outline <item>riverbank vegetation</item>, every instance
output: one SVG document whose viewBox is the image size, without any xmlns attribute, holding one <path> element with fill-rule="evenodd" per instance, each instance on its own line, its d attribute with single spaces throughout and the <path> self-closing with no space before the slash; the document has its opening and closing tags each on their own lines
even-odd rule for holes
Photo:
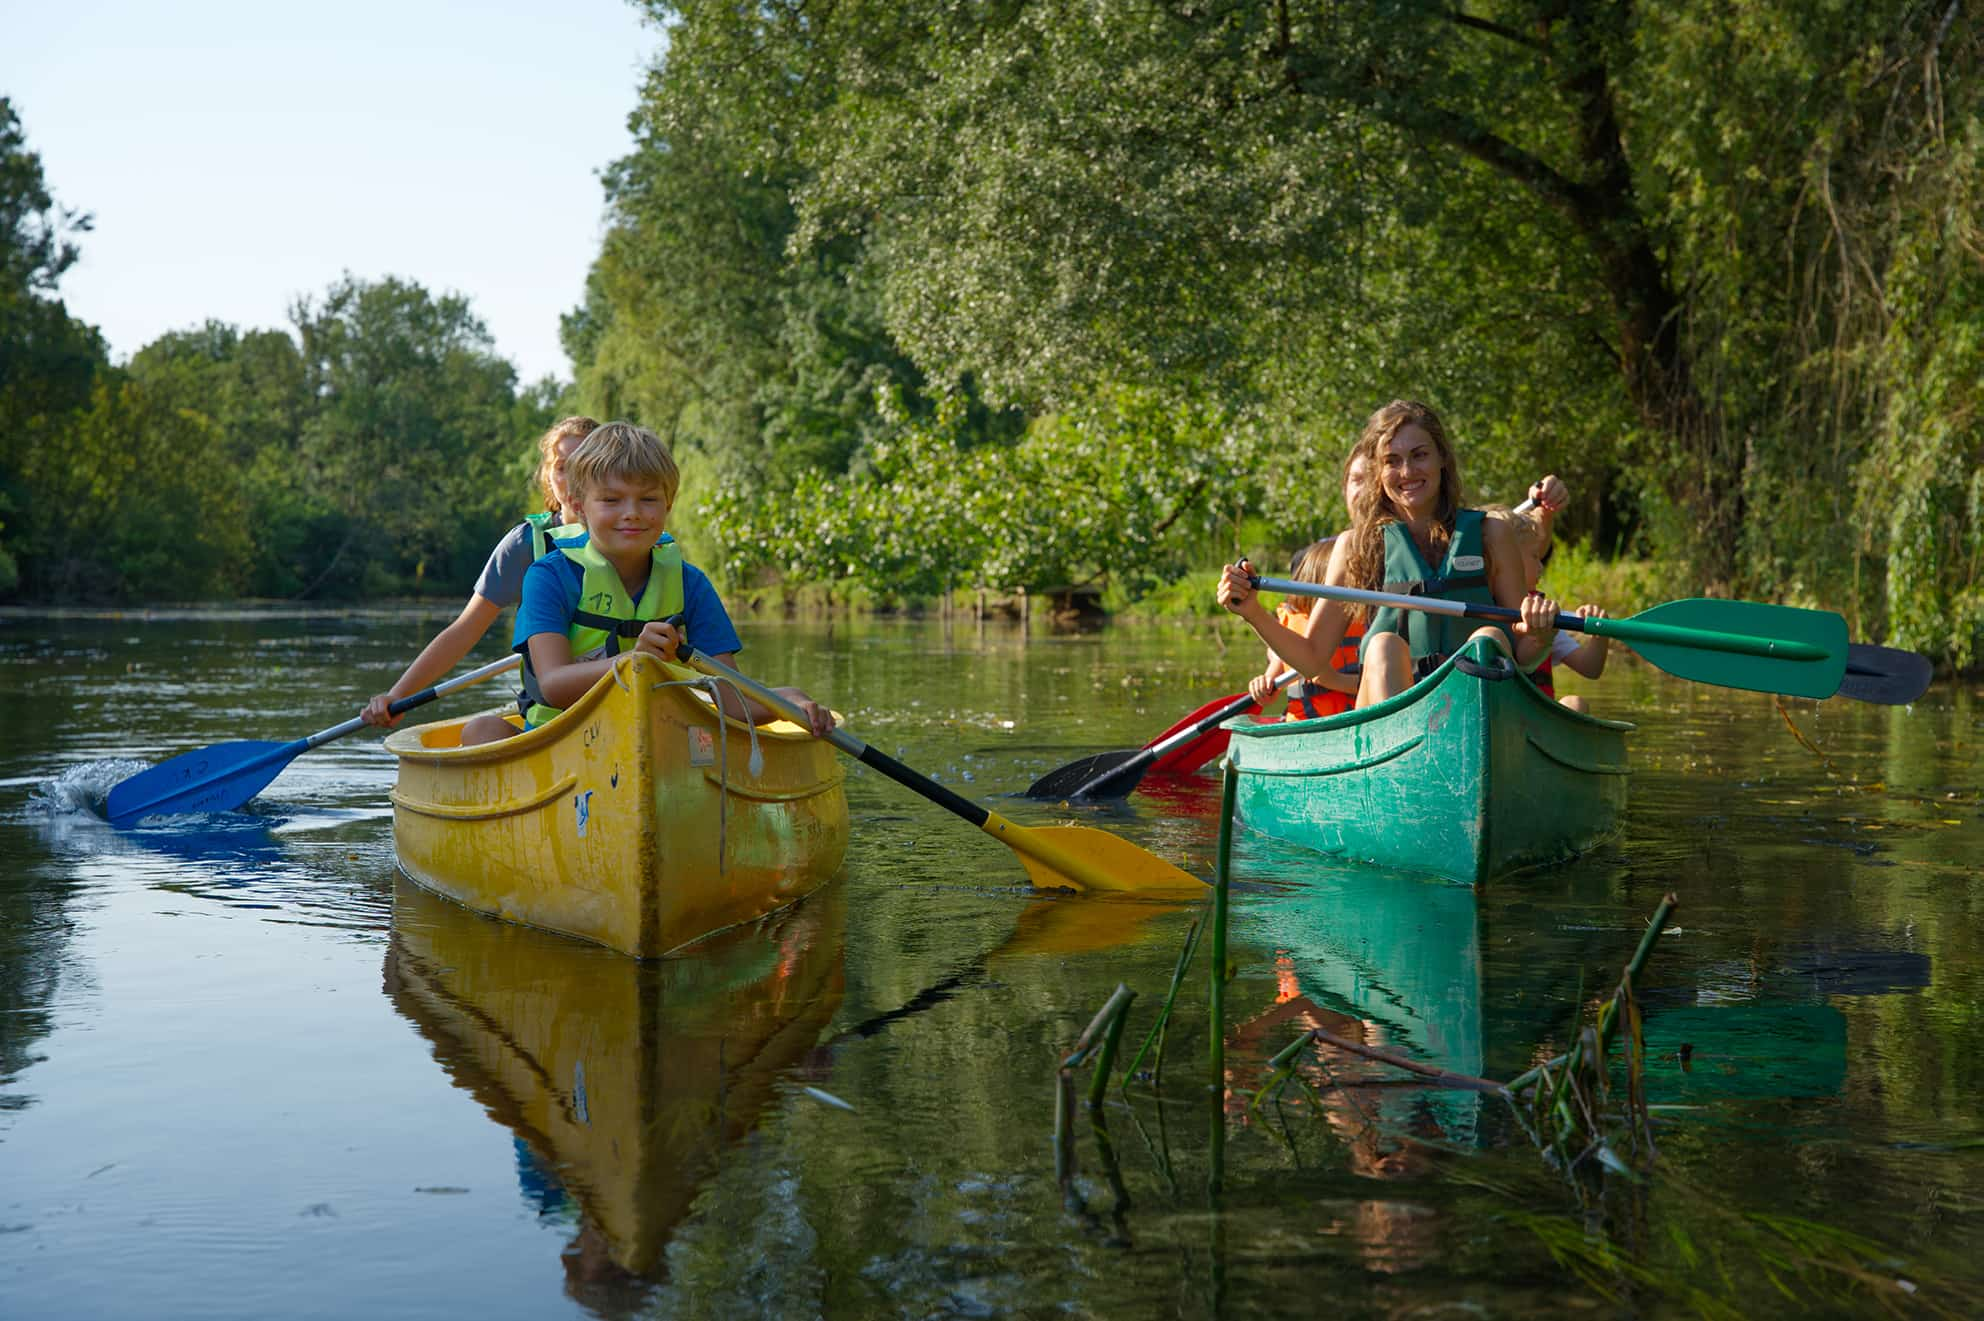
<svg viewBox="0 0 1984 1321">
<path fill-rule="evenodd" d="M 553 404 L 653 425 L 684 454 L 689 493 L 676 521 L 697 555 L 734 587 L 824 590 L 884 603 L 968 591 L 1101 594 L 1119 608 L 1150 600 L 1239 550 L 1272 558 L 1342 524 L 1336 469 L 1364 416 L 1391 396 L 1427 398 L 1449 418 L 1476 498 L 1513 500 L 1543 471 L 1563 474 L 1575 496 L 1559 527 L 1590 564 L 1657 564 L 1663 586 L 1831 606 L 1854 628 L 1968 667 L 1984 655 L 1984 167 L 1983 31 L 1957 0 L 1633 6 L 1602 0 L 1343 7 L 1296 4 L 956 5 L 644 2 L 669 39 L 639 94 L 632 150 L 605 172 L 609 222 L 581 304 L 564 320 L 574 384 L 519 389 L 465 305 L 399 281 L 349 281 L 298 307 L 293 332 L 189 331 L 110 367 L 85 326 L 20 331 L 19 308 L 47 308 L 73 246 L 16 131 L 7 144 L 8 328 L 41 355 L 0 390 L 3 547 L 25 594 L 363 593 L 442 581 L 459 592 L 500 523 L 523 509 L 523 446 Z M 67 444 L 120 458 L 65 477 Z M 105 501 L 145 517 L 77 517 L 74 501 Z"/>
</svg>

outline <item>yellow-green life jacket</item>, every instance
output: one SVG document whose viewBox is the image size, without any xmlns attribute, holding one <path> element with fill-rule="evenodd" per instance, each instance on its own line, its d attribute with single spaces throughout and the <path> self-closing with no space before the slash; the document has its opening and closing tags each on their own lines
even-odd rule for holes
<svg viewBox="0 0 1984 1321">
<path fill-rule="evenodd" d="M 1468 509 L 1457 512 L 1454 531 L 1439 573 L 1434 573 L 1427 565 L 1407 526 L 1392 522 L 1383 527 L 1385 555 L 1383 592 L 1398 595 L 1421 595 L 1478 604 L 1495 604 L 1488 577 L 1483 534 L 1484 513 Z M 1359 653 L 1372 635 L 1388 631 L 1404 636 L 1415 664 L 1415 674 L 1422 677 L 1457 650 L 1481 624 L 1465 618 L 1381 606 L 1374 611 Z"/>
<path fill-rule="evenodd" d="M 525 523 L 529 530 L 532 561 L 539 559 L 561 544 L 586 537 L 588 531 L 583 524 L 559 523 L 560 514 L 548 511 L 526 515 Z"/>
<path fill-rule="evenodd" d="M 652 547 L 650 572 L 640 602 L 631 602 L 617 569 L 591 545 L 554 545 L 553 549 L 583 568 L 579 601 L 566 634 L 574 661 L 582 661 L 617 655 L 622 649 L 622 639 L 636 639 L 646 623 L 680 613 L 685 602 L 680 546 L 670 538 Z M 523 708 L 527 725 L 533 728 L 554 718 L 561 709 L 544 703 L 542 690 L 532 669 L 527 642 L 523 649 Z"/>
</svg>

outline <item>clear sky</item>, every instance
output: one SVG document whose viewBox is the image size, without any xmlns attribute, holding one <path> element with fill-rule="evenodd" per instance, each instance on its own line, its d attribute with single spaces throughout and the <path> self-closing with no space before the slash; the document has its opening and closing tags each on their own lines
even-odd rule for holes
<svg viewBox="0 0 1984 1321">
<path fill-rule="evenodd" d="M 59 289 L 73 314 L 100 327 L 119 359 L 166 331 L 217 319 L 247 327 L 284 326 L 296 297 L 320 294 L 345 271 L 369 280 L 394 275 L 467 297 L 523 380 L 571 374 L 557 337 L 559 315 L 577 304 L 601 231 L 599 170 L 632 146 L 625 121 L 663 37 L 625 0 L 545 0 L 541 3 L 349 0 L 336 5 L 190 0 L 186 3 L 0 0 L 0 92 L 10 96 L 57 201 L 96 217 Z"/>
</svg>

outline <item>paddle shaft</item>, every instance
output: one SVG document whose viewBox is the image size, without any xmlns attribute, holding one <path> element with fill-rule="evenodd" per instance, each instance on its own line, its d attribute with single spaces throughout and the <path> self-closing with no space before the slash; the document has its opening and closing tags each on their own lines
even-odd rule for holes
<svg viewBox="0 0 1984 1321">
<path fill-rule="evenodd" d="M 456 690 L 476 684 L 518 667 L 522 659 L 521 654 L 514 654 L 392 702 L 386 708 L 389 715 L 398 716 Z M 362 717 L 354 717 L 298 741 L 292 745 L 300 751 L 310 750 L 356 731 L 367 724 Z"/>
<path fill-rule="evenodd" d="M 362 717 L 355 717 L 303 738 L 273 746 L 252 743 L 214 746 L 181 754 L 124 780 L 112 788 L 106 800 L 106 815 L 121 828 L 159 811 L 228 811 L 247 803 L 296 756 L 365 727 Z M 387 709 L 396 716 L 446 694 L 518 667 L 522 657 L 515 654 L 391 703 Z"/>
<path fill-rule="evenodd" d="M 1150 765 L 1173 750 L 1199 737 L 1223 722 L 1245 712 L 1256 704 L 1250 694 L 1242 694 L 1192 725 L 1140 751 L 1127 760 L 1101 773 L 1078 787 L 1069 796 L 1070 800 L 1099 796 L 1119 796 L 1132 790 Z M 1280 692 L 1302 676 L 1292 669 L 1276 680 L 1274 688 Z M 1128 777 L 1132 783 L 1118 791 L 1105 794 Z"/>
<path fill-rule="evenodd" d="M 915 771 L 837 725 L 824 738 L 838 750 L 977 827 L 984 830 L 993 813 Z M 804 728 L 809 722 L 793 701 L 767 686 L 707 657 L 685 639 L 678 646 L 677 661 L 730 683 L 790 721 Z"/>
<path fill-rule="evenodd" d="M 1825 662 L 1831 655 L 1825 648 L 1808 643 L 1668 625 L 1634 619 L 1590 618 L 1559 612 L 1553 626 L 1630 643 L 1646 642 L 1798 662 Z M 1435 597 L 1410 596 L 1253 575 L 1249 582 L 1258 589 L 1321 597 L 1334 600 L 1497 622 L 1514 622 L 1521 619 L 1520 611 L 1502 606 L 1457 601 Z"/>
<path fill-rule="evenodd" d="M 1022 827 L 927 778 L 837 726 L 825 737 L 834 747 L 986 833 L 1015 851 L 1036 883 L 1096 890 L 1200 891 L 1204 883 L 1142 849 L 1107 833 L 1079 827 Z M 684 640 L 677 645 L 677 661 L 729 682 L 794 723 L 806 724 L 798 706 L 788 698 L 701 653 Z"/>
</svg>

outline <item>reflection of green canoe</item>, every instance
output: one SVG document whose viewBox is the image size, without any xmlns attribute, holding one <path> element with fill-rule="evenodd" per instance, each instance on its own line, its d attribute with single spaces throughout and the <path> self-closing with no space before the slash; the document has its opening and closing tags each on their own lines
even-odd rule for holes
<svg viewBox="0 0 1984 1321">
<path fill-rule="evenodd" d="M 1403 694 L 1376 706 L 1314 721 L 1256 724 L 1245 718 L 1231 721 L 1230 758 L 1239 771 L 1238 812 L 1255 830 L 1333 855 L 1473 883 L 1503 872 L 1573 857 L 1613 830 L 1627 793 L 1626 724 L 1572 713 L 1505 667 L 1493 646 L 1477 641 Z"/>
<path fill-rule="evenodd" d="M 1333 868 L 1317 868 L 1299 893 L 1274 896 L 1244 910 L 1236 920 L 1236 935 L 1251 945 L 1267 945 L 1317 1007 L 1345 1014 L 1357 1021 L 1356 1036 L 1366 1044 L 1386 1048 L 1452 1072 L 1480 1076 L 1484 1057 L 1481 970 L 1476 896 L 1469 887 L 1378 872 L 1345 875 Z M 1381 1101 L 1381 1108 L 1402 1105 L 1429 1109 L 1448 1141 L 1471 1141 L 1480 1098 L 1477 1093 L 1429 1089 L 1422 1093 L 1399 1092 Z"/>
<path fill-rule="evenodd" d="M 757 1122 L 782 1074 L 805 1056 L 841 1003 L 845 902 L 835 886 L 750 927 L 714 938 L 683 959 L 644 962 L 525 927 L 493 922 L 403 881 L 396 887 L 393 931 L 384 982 L 396 1008 L 420 1029 L 451 1078 L 517 1134 L 576 1199 L 616 1265 L 638 1274 L 651 1270 L 724 1146 L 743 1137 Z"/>
</svg>

